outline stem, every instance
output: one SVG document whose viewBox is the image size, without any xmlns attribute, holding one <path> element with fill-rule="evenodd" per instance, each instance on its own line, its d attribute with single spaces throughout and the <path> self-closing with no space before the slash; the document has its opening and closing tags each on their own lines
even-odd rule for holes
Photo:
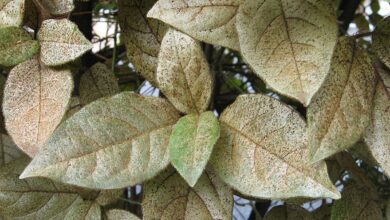
<svg viewBox="0 0 390 220">
<path fill-rule="evenodd" d="M 373 31 L 370 32 L 360 33 L 353 36 L 355 38 L 360 38 L 368 36 L 371 36 L 373 33 Z"/>
</svg>

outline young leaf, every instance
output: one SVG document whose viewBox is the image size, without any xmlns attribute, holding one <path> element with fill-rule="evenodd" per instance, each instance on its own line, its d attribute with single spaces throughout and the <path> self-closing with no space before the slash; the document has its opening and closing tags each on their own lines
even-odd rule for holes
<svg viewBox="0 0 390 220">
<path fill-rule="evenodd" d="M 107 212 L 107 219 L 110 220 L 141 220 L 137 216 L 127 211 L 118 209 L 112 209 Z"/>
<path fill-rule="evenodd" d="M 307 106 L 310 102 L 312 97 L 320 87 L 326 76 L 329 70 L 332 53 L 337 40 L 338 29 L 334 9 L 329 1 L 307 0 L 259 0 L 257 1 L 245 1 L 239 9 L 237 17 L 237 28 L 242 54 L 247 61 L 254 69 L 258 76 L 265 80 L 270 87 L 281 93 L 297 100 Z"/>
<path fill-rule="evenodd" d="M 23 173 L 22 178 L 38 176 L 50 178 L 58 181 L 90 188 L 109 189 L 121 188 L 140 183 L 153 177 L 169 164 L 169 156 L 168 147 L 171 131 L 179 116 L 178 112 L 164 99 L 153 97 L 144 97 L 128 92 L 124 92 L 109 98 L 102 98 L 86 106 L 58 127 L 54 133 Z"/>
<path fill-rule="evenodd" d="M 26 180 L 20 180 L 19 177 L 20 174 L 28 163 L 30 159 L 24 157 L 17 160 L 15 160 L 5 165 L 0 168 L 0 213 L 7 217 L 12 217 L 12 219 L 47 219 L 56 218 L 61 219 L 66 215 L 68 208 L 81 199 L 77 193 L 76 188 L 56 183 L 47 179 L 39 178 L 34 178 Z"/>
<path fill-rule="evenodd" d="M 197 184 L 192 188 L 172 169 L 168 169 L 155 178 L 145 184 L 144 193 L 144 199 L 142 204 L 144 219 L 160 219 L 164 220 L 177 219 L 200 219 L 204 220 L 221 219 L 232 219 L 233 198 L 233 194 L 230 188 L 218 179 L 217 176 L 208 170 L 200 177 Z"/>
<path fill-rule="evenodd" d="M 40 2 L 44 7 L 46 9 L 50 12 L 50 14 L 58 16 L 58 15 L 62 15 L 69 14 L 74 8 L 73 0 L 40 0 Z"/>
<path fill-rule="evenodd" d="M 9 26 L 19 26 L 22 24 L 24 16 L 25 6 L 25 0 L 0 0 L 0 28 L 1 28 Z"/>
<path fill-rule="evenodd" d="M 268 211 L 264 217 L 264 220 L 312 220 L 314 219 L 312 214 L 308 211 L 301 207 L 297 206 L 284 205 L 280 205 L 280 206 L 273 207 L 269 212 Z"/>
<path fill-rule="evenodd" d="M 156 1 L 157 0 L 119 0 L 118 5 L 119 9 L 118 14 L 118 19 L 121 29 L 122 38 L 126 47 L 127 55 L 134 65 L 139 73 L 155 86 L 157 86 L 156 75 L 158 60 L 158 56 L 162 39 L 168 27 L 162 22 L 152 19 L 147 18 L 146 14 Z"/>
<path fill-rule="evenodd" d="M 114 74 L 109 70 L 105 64 L 101 63 L 97 63 L 91 67 L 88 71 L 81 76 L 80 83 L 79 94 L 80 92 L 80 101 L 83 106 L 102 97 L 111 96 L 119 92 L 119 86 L 116 78 Z"/>
<path fill-rule="evenodd" d="M 99 205 L 95 202 L 91 201 L 80 201 L 75 204 L 72 205 L 67 212 L 66 217 L 65 215 L 64 220 L 73 220 L 77 219 L 78 220 L 100 220 L 101 218 L 101 209 Z"/>
<path fill-rule="evenodd" d="M 39 45 L 37 41 L 32 39 L 28 32 L 22 28 L 16 27 L 7 27 L 3 28 L 0 28 L 0 65 L 6 66 L 8 67 L 16 65 L 22 62 L 31 58 L 37 53 L 39 49 Z"/>
<path fill-rule="evenodd" d="M 378 23 L 372 36 L 372 45 L 373 49 L 381 60 L 390 68 L 390 16 L 385 18 Z"/>
<path fill-rule="evenodd" d="M 306 165 L 308 149 L 307 147 L 306 124 L 297 112 L 274 99 L 264 95 L 258 95 L 243 95 L 238 97 L 234 103 L 224 110 L 220 118 L 221 134 L 212 154 L 210 161 L 213 168 L 225 182 L 243 194 L 259 198 L 276 199 L 284 199 L 294 197 L 306 197 L 310 198 L 327 197 L 337 199 L 341 196 L 328 178 L 326 164 L 322 162 L 311 166 Z"/>
<path fill-rule="evenodd" d="M 159 0 L 148 13 L 148 17 L 156 18 L 201 41 L 230 48 L 239 51 L 239 47 L 238 38 L 235 26 L 236 22 L 236 14 L 239 6 L 242 0 L 203 1 L 199 0 L 192 1 L 188 0 L 178 1 L 180 0 Z"/>
<path fill-rule="evenodd" d="M 213 85 L 213 78 L 209 69 L 207 61 L 202 50 L 199 42 L 184 34 L 171 28 L 166 34 L 163 40 L 159 56 L 159 62 L 157 70 L 157 81 L 161 90 L 178 110 L 185 113 L 195 113 L 199 114 L 207 109 L 211 96 Z"/>
<path fill-rule="evenodd" d="M 98 196 L 96 199 L 96 201 L 99 205 L 104 206 L 108 205 L 118 200 L 120 197 L 124 192 L 124 190 L 122 189 L 116 189 L 112 190 L 102 190 L 100 191 Z"/>
<path fill-rule="evenodd" d="M 74 23 L 66 19 L 62 19 L 58 20 L 54 19 L 48 19 L 43 22 L 41 27 L 38 33 L 38 38 L 40 42 L 41 48 L 40 53 L 40 57 L 44 64 L 50 66 L 55 66 L 64 64 L 74 60 L 82 55 L 92 48 L 92 44 L 85 38 Z"/>
<path fill-rule="evenodd" d="M 336 48 L 332 61 L 331 69 L 327 78 L 319 92 L 315 96 L 311 104 L 308 108 L 307 116 L 308 120 L 308 129 L 310 156 L 313 162 L 319 161 L 345 149 L 349 148 L 361 138 L 364 130 L 367 126 L 370 119 L 374 89 L 376 81 L 376 77 L 368 55 L 360 48 L 356 44 L 353 38 L 341 38 Z"/>
<path fill-rule="evenodd" d="M 8 163 L 21 157 L 25 156 L 25 154 L 19 150 L 17 146 L 15 145 L 13 141 L 9 136 L 4 134 L 0 134 L 0 167 L 3 165 Z"/>
<path fill-rule="evenodd" d="M 73 87 L 71 71 L 54 69 L 41 65 L 37 58 L 33 58 L 18 65 L 11 70 L 7 80 L 4 93 L 3 112 L 7 130 L 17 145 L 32 158 L 37 151 L 46 141 L 60 122 L 66 111 Z"/>
<path fill-rule="evenodd" d="M 217 141 L 219 137 L 219 123 L 213 112 L 206 112 L 199 115 L 191 114 L 183 117 L 178 121 L 174 127 L 171 135 L 169 144 L 170 150 L 170 159 L 172 164 L 180 174 L 192 188 L 195 185 L 198 179 L 202 174 L 206 166 L 213 149 L 214 145 Z"/>
</svg>

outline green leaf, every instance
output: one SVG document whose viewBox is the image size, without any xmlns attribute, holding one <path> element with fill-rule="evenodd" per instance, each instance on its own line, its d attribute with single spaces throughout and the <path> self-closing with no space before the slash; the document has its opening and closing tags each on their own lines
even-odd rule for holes
<svg viewBox="0 0 390 220">
<path fill-rule="evenodd" d="M 80 83 L 79 91 L 80 95 L 80 101 L 83 106 L 102 97 L 111 96 L 119 92 L 119 86 L 116 77 L 106 65 L 102 63 L 97 63 L 81 76 Z"/>
<path fill-rule="evenodd" d="M 292 1 L 284 0 L 259 0 L 255 1 L 246 1 L 238 8 L 237 23 L 236 25 L 238 33 L 242 55 L 253 68 L 258 76 L 262 78 L 270 87 L 284 95 L 288 96 L 297 100 L 307 106 L 325 79 L 328 72 L 334 47 L 337 41 L 338 28 L 334 9 L 330 1 L 307 0 L 296 0 Z"/>
<path fill-rule="evenodd" d="M 64 220 L 76 220 L 74 219 L 81 220 L 100 220 L 101 218 L 101 209 L 99 205 L 95 202 L 91 201 L 85 201 L 79 200 L 79 201 L 71 206 L 67 212 L 66 217 L 65 215 Z"/>
<path fill-rule="evenodd" d="M 102 98 L 84 107 L 59 126 L 51 137 L 22 174 L 22 178 L 38 176 L 50 178 L 62 182 L 91 188 L 108 189 L 122 188 L 140 183 L 153 177 L 169 164 L 169 154 L 168 150 L 169 138 L 173 126 L 179 118 L 178 112 L 164 99 L 153 97 L 144 97 L 128 92 L 124 92 L 109 98 Z"/>
<path fill-rule="evenodd" d="M 118 209 L 112 209 L 107 212 L 107 216 L 108 220 L 141 220 L 137 216 L 127 211 Z"/>
<path fill-rule="evenodd" d="M 372 36 L 372 47 L 378 56 L 383 62 L 385 64 L 390 68 L 390 17 L 386 17 L 378 23 Z"/>
<path fill-rule="evenodd" d="M 341 38 L 336 48 L 332 62 L 331 69 L 327 78 L 319 92 L 315 96 L 307 111 L 310 156 L 313 162 L 319 161 L 341 151 L 353 146 L 362 136 L 364 131 L 368 124 L 371 116 L 373 95 L 374 93 L 376 78 L 370 59 L 363 49 L 357 46 L 353 38 Z"/>
<path fill-rule="evenodd" d="M 43 22 L 41 27 L 38 33 L 38 39 L 40 43 L 41 47 L 40 54 L 40 58 L 45 65 L 51 66 L 55 66 L 64 64 L 74 60 L 82 55 L 91 49 L 92 49 L 92 45 L 83 35 L 78 29 L 76 24 L 66 19 L 48 19 Z"/>
<path fill-rule="evenodd" d="M 215 2 L 198 0 L 194 1 L 186 0 L 182 1 L 178 0 L 159 0 L 148 13 L 148 17 L 156 18 L 191 36 L 196 39 L 207 43 L 219 45 L 230 48 L 235 50 L 239 50 L 238 36 L 235 28 L 236 20 L 236 14 L 240 3 L 244 1 L 240 0 L 223 0 Z"/>
<path fill-rule="evenodd" d="M 199 115 L 193 114 L 188 115 L 181 118 L 174 127 L 169 141 L 170 155 L 170 159 L 172 164 L 180 174 L 192 188 L 195 185 L 198 179 L 202 174 L 206 166 L 213 149 L 214 145 L 217 141 L 219 137 L 219 123 L 213 112 L 206 112 Z"/>
<path fill-rule="evenodd" d="M 242 194 L 258 198 L 275 199 L 284 199 L 294 197 L 306 197 L 310 198 L 329 197 L 335 199 L 341 198 L 339 193 L 329 179 L 325 162 L 321 162 L 311 166 L 307 165 L 308 149 L 307 145 L 306 126 L 305 122 L 297 112 L 274 99 L 264 95 L 240 95 L 234 103 L 224 110 L 220 117 L 221 134 L 212 154 L 210 161 L 213 168 L 225 182 Z"/>
<path fill-rule="evenodd" d="M 213 77 L 211 73 L 206 59 L 199 42 L 184 34 L 171 28 L 166 34 L 163 40 L 159 56 L 159 61 L 157 71 L 157 81 L 161 90 L 178 110 L 185 113 L 195 113 L 199 114 L 203 112 L 208 108 L 214 83 L 213 82 Z"/>
<path fill-rule="evenodd" d="M 13 26 L 19 26 L 22 24 L 24 16 L 25 8 L 25 0 L 0 0 L 0 28 L 4 27 Z"/>
<path fill-rule="evenodd" d="M 232 219 L 233 199 L 233 194 L 231 189 L 217 178 L 217 177 L 211 170 L 207 170 L 199 179 L 197 184 L 192 188 L 186 184 L 179 174 L 174 171 L 174 169 L 167 169 L 158 176 L 145 184 L 144 187 L 144 198 L 142 204 L 144 219 L 200 219 L 204 220 L 221 219 Z"/>
<path fill-rule="evenodd" d="M 22 157 L 26 155 L 18 149 L 18 148 L 13 141 L 9 136 L 4 134 L 0 134 L 0 167 L 12 161 Z"/>
<path fill-rule="evenodd" d="M 16 65 L 20 63 L 33 57 L 37 53 L 39 49 L 39 45 L 37 41 L 32 39 L 29 33 L 22 28 L 16 27 L 7 27 L 3 28 L 0 28 L 0 65 L 6 66 L 8 67 Z"/>
</svg>

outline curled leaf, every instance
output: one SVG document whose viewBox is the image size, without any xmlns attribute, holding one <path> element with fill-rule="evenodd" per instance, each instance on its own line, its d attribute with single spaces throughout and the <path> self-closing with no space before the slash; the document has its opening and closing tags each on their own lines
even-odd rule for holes
<svg viewBox="0 0 390 220">
<path fill-rule="evenodd" d="M 40 3 L 53 15 L 62 15 L 69 14 L 75 7 L 73 3 L 73 0 L 40 0 Z"/>
<path fill-rule="evenodd" d="M 42 61 L 45 65 L 51 66 L 55 66 L 64 64 L 74 60 L 82 55 L 91 49 L 92 49 L 92 44 L 82 34 L 74 23 L 66 19 L 48 19 L 43 22 L 41 27 L 38 33 L 38 37 L 41 47 L 40 53 L 40 57 Z"/>
<path fill-rule="evenodd" d="M 152 97 L 142 97 L 136 94 L 128 92 L 124 92 L 109 98 L 102 98 L 86 106 L 59 126 L 51 137 L 22 174 L 22 178 L 38 176 L 45 177 L 62 182 L 91 188 L 108 189 L 122 188 L 140 183 L 153 177 L 169 164 L 169 158 L 168 145 L 172 127 L 178 119 L 178 112 L 164 99 Z"/>
<path fill-rule="evenodd" d="M 239 47 L 238 38 L 235 26 L 236 22 L 236 15 L 239 6 L 242 0 L 203 1 L 201 0 L 192 1 L 188 0 L 159 0 L 148 13 L 148 17 L 156 18 L 174 27 L 198 40 L 213 44 L 224 46 L 239 51 Z"/>
<path fill-rule="evenodd" d="M 338 30 L 334 9 L 329 1 L 307 0 L 259 0 L 257 1 L 246 1 L 239 7 L 237 18 L 237 28 L 242 54 L 247 61 L 254 69 L 257 75 L 266 81 L 268 85 L 277 91 L 294 99 L 298 100 L 306 106 L 310 103 L 312 97 L 320 87 L 326 76 L 330 66 L 330 62 L 334 47 L 336 43 Z"/>
<path fill-rule="evenodd" d="M 161 90 L 178 110 L 185 113 L 201 113 L 207 109 L 211 96 L 213 85 L 213 78 L 209 69 L 207 61 L 202 50 L 199 42 L 184 34 L 171 28 L 166 34 L 163 40 L 159 56 L 159 62 L 157 70 L 157 81 Z"/>
<path fill-rule="evenodd" d="M 108 220 L 141 220 L 137 216 L 127 211 L 118 209 L 112 209 L 107 212 L 107 216 Z"/>
<path fill-rule="evenodd" d="M 6 66 L 8 67 L 16 65 L 29 59 L 33 57 L 37 53 L 39 49 L 39 45 L 37 41 L 32 39 L 28 32 L 22 28 L 16 27 L 7 27 L 3 28 L 0 28 L 0 65 Z"/>
<path fill-rule="evenodd" d="M 9 26 L 19 26 L 22 24 L 24 16 L 25 6 L 25 0 L 0 0 L 0 28 L 1 28 Z"/>
<path fill-rule="evenodd" d="M 73 87 L 73 84 L 71 72 L 67 70 L 53 69 L 40 64 L 37 58 L 33 58 L 22 63 L 13 68 L 10 73 L 7 80 L 4 93 L 3 112 L 7 130 L 17 145 L 32 158 L 37 151 L 46 141 L 60 122 L 66 111 Z"/>
<path fill-rule="evenodd" d="M 308 152 L 306 130 L 306 124 L 297 112 L 274 99 L 264 95 L 243 95 L 238 97 L 234 103 L 224 110 L 220 118 L 221 133 L 210 160 L 212 166 L 222 179 L 225 182 L 243 194 L 259 198 L 284 199 L 294 197 L 306 197 L 310 198 L 327 197 L 337 199 L 341 196 L 328 178 L 326 164 L 322 162 L 311 166 L 306 165 Z"/>
<path fill-rule="evenodd" d="M 18 149 L 18 148 L 13 141 L 9 136 L 4 134 L 0 134 L 0 167 L 5 164 L 22 157 L 26 155 Z"/>
<path fill-rule="evenodd" d="M 353 146 L 361 137 L 370 120 L 374 90 L 376 81 L 376 77 L 368 55 L 360 48 L 356 44 L 353 38 L 341 38 L 336 48 L 332 62 L 331 69 L 327 78 L 319 92 L 315 96 L 311 104 L 308 108 L 307 116 L 308 120 L 308 131 L 310 152 L 310 156 L 313 162 L 321 160 L 341 151 Z"/>
<path fill-rule="evenodd" d="M 378 23 L 372 36 L 372 47 L 373 49 L 381 60 L 390 68 L 390 16 L 385 18 Z"/>
<path fill-rule="evenodd" d="M 233 197 L 231 189 L 217 178 L 217 177 L 211 170 L 207 170 L 199 179 L 196 185 L 192 188 L 172 169 L 168 169 L 144 185 L 144 199 L 142 204 L 144 219 L 159 219 L 163 220 L 178 219 L 200 219 L 204 220 L 221 219 L 232 219 Z"/>
</svg>

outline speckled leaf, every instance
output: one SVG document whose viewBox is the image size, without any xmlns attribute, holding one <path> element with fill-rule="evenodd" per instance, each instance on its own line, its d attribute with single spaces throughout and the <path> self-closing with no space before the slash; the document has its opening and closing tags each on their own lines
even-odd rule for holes
<svg viewBox="0 0 390 220">
<path fill-rule="evenodd" d="M 172 169 L 168 169 L 152 180 L 146 183 L 144 187 L 144 199 L 142 205 L 143 209 L 144 219 L 159 219 L 163 220 L 180 219 L 186 220 L 199 219 L 205 220 L 220 219 L 232 219 L 233 198 L 233 194 L 230 188 L 222 182 L 217 177 L 212 171 L 208 170 L 200 177 L 196 185 L 192 189 L 181 177 L 181 176 Z"/>
<path fill-rule="evenodd" d="M 0 28 L 10 26 L 19 26 L 22 24 L 24 16 L 25 6 L 25 0 L 0 0 Z"/>
<path fill-rule="evenodd" d="M 336 48 L 332 62 L 331 69 L 327 78 L 319 92 L 315 96 L 307 111 L 310 155 L 312 162 L 319 161 L 347 148 L 352 147 L 362 136 L 364 130 L 369 123 L 372 106 L 373 95 L 376 82 L 376 77 L 368 55 L 360 48 L 355 43 L 354 38 L 341 38 Z"/>
<path fill-rule="evenodd" d="M 91 67 L 88 71 L 81 76 L 79 92 L 80 94 L 80 101 L 83 106 L 102 97 L 111 96 L 119 92 L 119 86 L 117 80 L 115 76 L 107 66 L 102 63 L 97 63 Z"/>
<path fill-rule="evenodd" d="M 73 0 L 40 0 L 40 3 L 53 15 L 60 15 L 69 14 L 74 8 Z"/>
<path fill-rule="evenodd" d="M 14 161 L 13 161 L 0 168 L 0 213 L 5 216 L 15 219 L 63 219 L 67 212 L 69 207 L 81 199 L 77 192 L 76 188 L 56 183 L 44 178 L 34 178 L 26 180 L 20 180 L 19 177 L 20 174 L 28 163 L 29 159 L 25 157 Z"/>
<path fill-rule="evenodd" d="M 256 1 L 245 1 L 239 9 L 237 17 L 237 28 L 242 54 L 247 61 L 253 68 L 259 77 L 265 80 L 270 87 L 283 94 L 298 100 L 306 106 L 310 103 L 312 97 L 322 84 L 329 70 L 332 53 L 337 40 L 338 28 L 335 13 L 330 1 L 316 0 L 260 0 Z"/>
<path fill-rule="evenodd" d="M 66 111 L 73 87 L 73 84 L 71 72 L 67 70 L 52 69 L 39 64 L 38 58 L 33 58 L 22 63 L 13 68 L 10 73 L 7 80 L 4 93 L 3 112 L 7 130 L 10 135 L 17 145 L 20 148 L 30 156 L 34 156 L 37 151 L 46 141 L 60 122 Z"/>
<path fill-rule="evenodd" d="M 226 47 L 236 50 L 240 50 L 239 45 L 238 38 L 235 26 L 236 22 L 236 15 L 239 5 L 244 0 L 222 0 L 218 1 L 212 0 L 211 1 L 199 0 L 192 1 L 188 0 L 159 0 L 148 13 L 148 17 L 156 18 L 182 31 L 196 39 L 212 44 L 220 45 Z"/>
<path fill-rule="evenodd" d="M 259 198 L 284 199 L 294 197 L 306 197 L 310 198 L 327 197 L 337 199 L 341 196 L 329 179 L 325 162 L 321 162 L 311 166 L 306 165 L 308 152 L 306 130 L 306 124 L 297 112 L 278 101 L 267 96 L 258 94 L 259 95 L 243 95 L 238 97 L 234 103 L 224 110 L 220 118 L 221 134 L 212 154 L 210 161 L 214 169 L 224 181 L 242 194 Z"/>
<path fill-rule="evenodd" d="M 171 131 L 179 116 L 177 111 L 164 99 L 153 97 L 144 97 L 128 92 L 124 92 L 109 98 L 102 98 L 86 106 L 58 127 L 52 136 L 22 174 L 22 178 L 38 176 L 46 177 L 63 182 L 91 188 L 110 189 L 121 188 L 140 183 L 153 177 L 169 164 L 169 156 L 168 147 Z"/>
<path fill-rule="evenodd" d="M 199 115 L 193 114 L 188 115 L 181 118 L 174 127 L 171 135 L 169 144 L 170 150 L 170 159 L 172 164 L 180 174 L 192 188 L 195 185 L 198 179 L 202 174 L 206 166 L 215 144 L 219 137 L 219 123 L 213 112 L 208 111 Z"/>
<path fill-rule="evenodd" d="M 115 189 L 113 190 L 102 190 L 100 191 L 98 196 L 96 199 L 96 201 L 98 204 L 103 206 L 108 205 L 116 201 L 123 195 L 124 191 L 123 189 Z"/>
<path fill-rule="evenodd" d="M 3 165 L 8 163 L 21 157 L 25 156 L 25 154 L 18 149 L 18 148 L 13 141 L 9 136 L 4 134 L 0 134 L 0 167 Z"/>
<path fill-rule="evenodd" d="M 312 220 L 314 219 L 311 213 L 304 209 L 304 208 L 298 206 L 280 205 L 282 206 L 277 206 L 272 208 L 264 217 L 264 220 Z"/>
<path fill-rule="evenodd" d="M 127 211 L 118 209 L 112 209 L 107 212 L 107 216 L 108 220 L 141 220 L 137 216 Z"/>
<path fill-rule="evenodd" d="M 206 110 L 209 104 L 213 86 L 213 79 L 205 57 L 199 42 L 186 35 L 176 30 L 170 29 L 166 34 L 163 40 L 159 56 L 159 62 L 157 70 L 157 79 L 160 89 L 177 109 L 185 113 L 200 113 Z"/>
<path fill-rule="evenodd" d="M 0 28 L 0 65 L 6 66 L 8 67 L 16 65 L 24 61 L 29 59 L 35 55 L 39 49 L 39 45 L 37 41 L 32 39 L 28 32 L 22 28 L 16 27 L 7 27 L 3 28 Z"/>
<path fill-rule="evenodd" d="M 161 42 L 164 35 L 167 30 L 167 26 L 164 23 L 154 19 L 150 19 L 146 17 L 147 12 L 151 9 L 156 0 L 119 0 L 118 3 L 119 10 L 118 15 L 118 19 L 121 29 L 122 38 L 126 47 L 127 55 L 132 62 L 139 73 L 155 86 L 157 86 L 156 75 L 159 51 Z"/>
<path fill-rule="evenodd" d="M 66 19 L 62 19 L 58 20 L 54 19 L 48 19 L 43 22 L 41 27 L 38 33 L 38 38 L 40 42 L 41 48 L 40 53 L 40 57 L 44 64 L 51 66 L 61 65 L 69 62 L 74 60 L 91 49 L 92 49 L 92 45 L 82 34 L 74 23 Z"/>
<path fill-rule="evenodd" d="M 101 218 L 101 210 L 100 206 L 96 202 L 90 201 L 81 201 L 77 203 L 72 205 L 67 212 L 66 217 L 65 215 L 64 220 L 100 220 Z"/>
<path fill-rule="evenodd" d="M 366 220 L 370 219 L 374 220 L 379 220 L 384 219 L 380 205 L 372 196 L 366 188 L 355 185 L 348 185 L 344 190 L 342 194 L 342 198 L 334 203 L 332 207 L 331 214 L 331 220 Z"/>
<path fill-rule="evenodd" d="M 390 16 L 385 18 L 378 23 L 372 36 L 372 47 L 373 49 L 381 60 L 390 68 Z"/>
</svg>

